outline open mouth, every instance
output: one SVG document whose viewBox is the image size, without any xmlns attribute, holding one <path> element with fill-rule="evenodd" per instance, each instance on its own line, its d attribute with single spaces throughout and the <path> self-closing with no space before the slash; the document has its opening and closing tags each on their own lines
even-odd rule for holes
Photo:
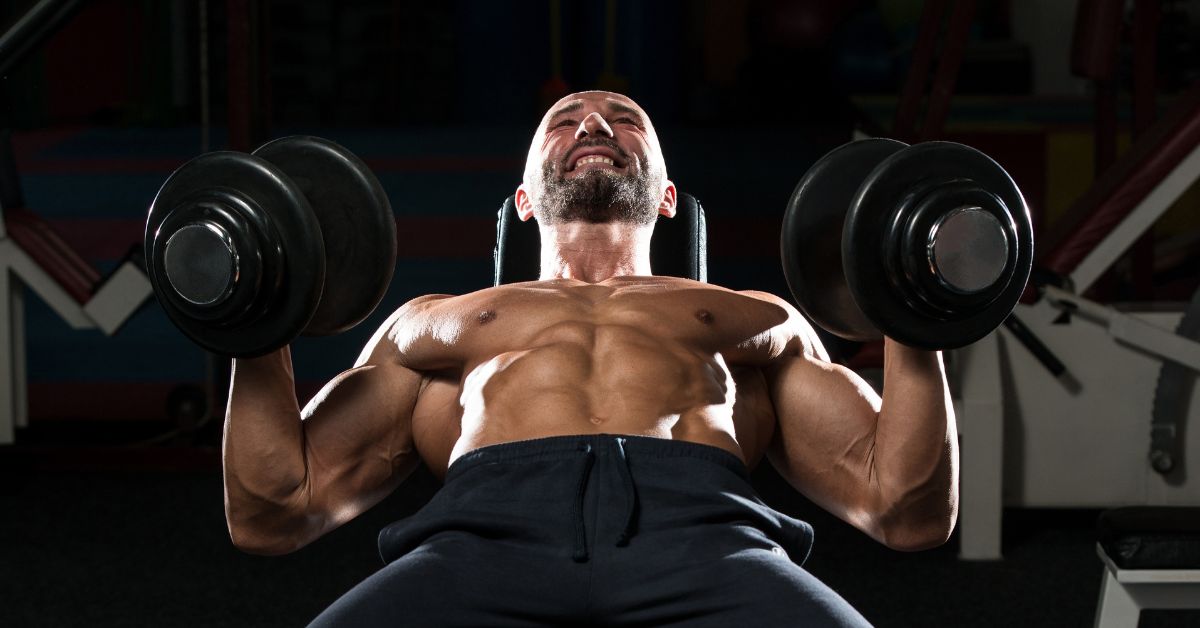
<svg viewBox="0 0 1200 628">
<path fill-rule="evenodd" d="M 603 156 L 587 156 L 577 160 L 570 170 L 578 169 L 580 167 L 595 164 L 602 164 L 615 167 L 615 163 L 613 159 Z"/>
<path fill-rule="evenodd" d="M 566 172 L 571 172 L 579 169 L 598 168 L 607 168 L 620 169 L 626 167 L 622 159 L 610 148 L 601 146 L 578 149 L 574 154 L 570 156 L 567 165 Z"/>
</svg>

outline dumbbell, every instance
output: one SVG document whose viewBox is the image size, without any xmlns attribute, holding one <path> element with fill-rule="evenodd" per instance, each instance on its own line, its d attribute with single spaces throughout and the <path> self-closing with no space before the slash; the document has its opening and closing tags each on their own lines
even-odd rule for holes
<svg viewBox="0 0 1200 628">
<path fill-rule="evenodd" d="M 342 332 L 365 319 L 381 301 L 393 276 L 397 251 L 395 220 L 387 197 L 377 178 L 352 152 L 329 140 L 308 136 L 293 136 L 271 141 L 249 154 L 224 150 L 205 154 L 186 162 L 166 180 L 149 208 L 144 244 L 151 286 L 171 321 L 189 338 L 212 353 L 237 357 L 255 357 L 282 347 L 299 335 L 328 335 Z"/>
<path fill-rule="evenodd" d="M 783 221 L 781 249 L 785 279 L 800 310 L 814 323 L 838 336 L 855 341 L 872 341 L 885 335 L 906 345 L 932 350 L 959 348 L 978 340 L 1000 325 L 1014 308 L 1028 280 L 1033 260 L 1032 226 L 1023 196 L 1007 172 L 986 154 L 964 145 L 950 142 L 929 142 L 910 145 L 889 139 L 869 139 L 848 143 L 826 154 L 805 173 L 790 198 Z"/>
</svg>

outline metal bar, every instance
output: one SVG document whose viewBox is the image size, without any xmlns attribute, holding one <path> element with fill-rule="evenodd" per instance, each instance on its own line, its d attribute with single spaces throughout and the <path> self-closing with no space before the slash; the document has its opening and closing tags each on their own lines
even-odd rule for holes
<svg viewBox="0 0 1200 628">
<path fill-rule="evenodd" d="M 253 18 L 252 13 L 255 0 L 227 0 L 228 85 L 228 140 L 230 150 L 249 152 L 252 148 L 253 124 L 252 120 L 254 103 L 252 74 L 253 57 L 258 50 L 253 42 L 252 29 Z"/>
<path fill-rule="evenodd" d="M 61 285 L 56 281 L 23 250 L 11 239 L 0 240 L 0 267 L 11 271 L 17 279 L 36 294 L 73 329 L 95 329 L 95 324 L 85 313 L 81 305 L 63 289 Z"/>
<path fill-rule="evenodd" d="M 939 28 L 946 4 L 946 0 L 927 0 L 923 7 L 917 36 L 915 40 L 911 59 L 893 123 L 892 136 L 900 141 L 911 142 L 917 135 L 914 127 L 931 65 Z"/>
<path fill-rule="evenodd" d="M 19 18 L 0 37 L 0 76 L 6 75 L 28 55 L 35 50 L 60 28 L 67 23 L 82 3 L 81 0 L 39 0 Z"/>
<path fill-rule="evenodd" d="M 13 422 L 15 427 L 22 428 L 28 426 L 27 373 L 27 360 L 25 326 L 24 295 L 24 287 L 15 276 L 11 279 L 10 304 L 10 318 L 7 326 L 12 330 L 11 348 L 13 389 L 12 393 L 13 407 Z"/>
<path fill-rule="evenodd" d="M 1052 286 L 1045 286 L 1043 290 L 1046 297 L 1053 305 L 1103 325 L 1113 338 L 1130 347 L 1177 363 L 1200 373 L 1200 343 L 1127 314 L 1120 312 L 1109 306 L 1100 304 Z"/>
<path fill-rule="evenodd" d="M 1156 54 L 1157 34 L 1161 17 L 1160 0 L 1136 0 L 1134 12 L 1133 45 L 1133 135 L 1135 140 L 1153 124 L 1155 118 Z M 1155 239 L 1152 231 L 1147 230 L 1133 246 L 1131 259 L 1132 282 L 1135 300 L 1152 300 L 1155 250 Z"/>
<path fill-rule="evenodd" d="M 1144 197 L 1141 201 L 1101 242 L 1096 245 L 1076 267 L 1070 278 L 1077 293 L 1084 294 L 1139 236 L 1152 226 L 1157 219 L 1200 177 L 1200 145 L 1187 156 Z"/>
<path fill-rule="evenodd" d="M 201 152 L 209 152 L 211 144 L 211 112 L 209 58 L 208 48 L 209 44 L 208 35 L 208 0 L 199 0 L 198 13 L 199 32 L 198 36 L 199 44 L 199 77 L 201 128 Z"/>
<path fill-rule="evenodd" d="M 975 7 L 975 0 L 961 0 L 956 2 L 947 27 L 947 31 L 930 95 L 925 119 L 917 135 L 923 141 L 940 137 L 948 112 L 951 98 L 964 55 Z"/>
<path fill-rule="evenodd" d="M 16 398 L 14 392 L 17 380 L 15 369 L 16 356 L 12 344 L 17 332 L 12 317 L 12 292 L 22 289 L 18 283 L 0 257 L 0 445 L 13 444 L 15 432 Z M 1 245 L 8 240 L 0 240 Z"/>
<path fill-rule="evenodd" d="M 269 135 L 270 122 L 273 116 L 272 111 L 273 102 L 270 77 L 271 57 L 271 2 L 256 3 L 254 19 L 254 34 L 257 56 L 253 66 L 255 74 L 251 77 L 255 85 L 254 102 L 254 121 L 252 143 L 256 146 L 266 140 Z"/>
<path fill-rule="evenodd" d="M 1059 377 L 1066 372 L 1065 366 L 1049 348 L 1021 321 L 1014 311 L 1003 321 L 1004 325 L 1054 377 Z"/>
</svg>

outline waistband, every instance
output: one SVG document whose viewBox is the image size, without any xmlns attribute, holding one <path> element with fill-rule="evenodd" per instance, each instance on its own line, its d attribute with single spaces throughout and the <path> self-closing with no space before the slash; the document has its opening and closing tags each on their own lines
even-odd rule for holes
<svg viewBox="0 0 1200 628">
<path fill-rule="evenodd" d="M 468 470 L 481 465 L 499 463 L 519 463 L 558 459 L 577 456 L 580 451 L 594 451 L 601 455 L 610 449 L 603 446 L 618 440 L 625 451 L 636 454 L 639 458 L 650 457 L 668 458 L 682 457 L 707 461 L 727 468 L 745 478 L 749 479 L 749 471 L 740 458 L 730 452 L 715 446 L 685 441 L 635 435 L 611 434 L 582 434 L 578 435 L 557 436 L 509 442 L 486 446 L 468 452 L 457 459 L 448 468 L 445 480 L 448 483 Z"/>
</svg>

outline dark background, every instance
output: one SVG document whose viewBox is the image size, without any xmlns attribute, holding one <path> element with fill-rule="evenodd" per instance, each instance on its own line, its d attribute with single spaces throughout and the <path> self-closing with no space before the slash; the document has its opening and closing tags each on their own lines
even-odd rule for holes
<svg viewBox="0 0 1200 628">
<path fill-rule="evenodd" d="M 461 0 L 455 2 L 227 0 L 94 0 L 0 81 L 0 119 L 10 131 L 24 202 L 102 273 L 112 269 L 141 238 L 147 207 L 167 175 L 193 156 L 301 132 L 334 139 L 365 159 L 386 187 L 401 234 L 394 282 L 379 309 L 362 325 L 336 338 L 300 339 L 294 345 L 298 393 L 304 401 L 325 381 L 351 364 L 370 333 L 394 307 L 421 293 L 465 293 L 490 285 L 496 209 L 518 184 L 532 130 L 560 89 L 610 88 L 629 94 L 649 112 L 659 131 L 672 180 L 704 203 L 709 219 L 709 280 L 718 285 L 786 294 L 776 246 L 782 212 L 795 183 L 816 158 L 860 132 L 888 135 L 909 65 L 923 3 L 917 0 L 807 1 L 563 1 L 559 6 L 560 52 L 553 52 L 552 3 Z M 221 510 L 219 433 L 221 364 L 186 340 L 151 301 L 115 336 L 71 329 L 29 292 L 26 299 L 30 424 L 0 456 L 0 625 L 298 625 L 379 566 L 373 536 L 382 525 L 418 508 L 437 485 L 423 470 L 377 509 L 291 556 L 269 559 L 241 555 L 228 543 Z M 1006 510 L 1004 562 L 968 563 L 955 560 L 956 538 L 940 549 L 914 555 L 892 552 L 814 508 L 765 467 L 756 471 L 757 486 L 774 506 L 815 522 L 819 541 L 808 567 L 881 626 L 1089 626 L 1101 576 L 1092 533 L 1095 511 Z M 1092 182 L 1096 84 L 1071 73 L 1069 59 L 1076 3 L 984 0 L 978 2 L 945 125 L 926 138 L 958 140 L 984 150 L 1009 170 L 1025 194 L 1039 234 Z M 1193 186 L 1091 294 L 1098 301 L 1184 301 L 1196 290 L 1199 191 Z M 1195 2 L 1162 1 L 1152 99 L 1159 111 L 1200 77 L 1200 10 Z M 1128 35 L 1116 52 L 1119 147 L 1129 144 L 1133 49 Z M 1141 625 L 1168 626 L 1200 621 L 1195 613 L 1150 612 Z M 2 2 L 0 14 L 9 25 L 33 3 Z M 826 337 L 836 357 L 849 357 L 856 348 Z"/>
</svg>

